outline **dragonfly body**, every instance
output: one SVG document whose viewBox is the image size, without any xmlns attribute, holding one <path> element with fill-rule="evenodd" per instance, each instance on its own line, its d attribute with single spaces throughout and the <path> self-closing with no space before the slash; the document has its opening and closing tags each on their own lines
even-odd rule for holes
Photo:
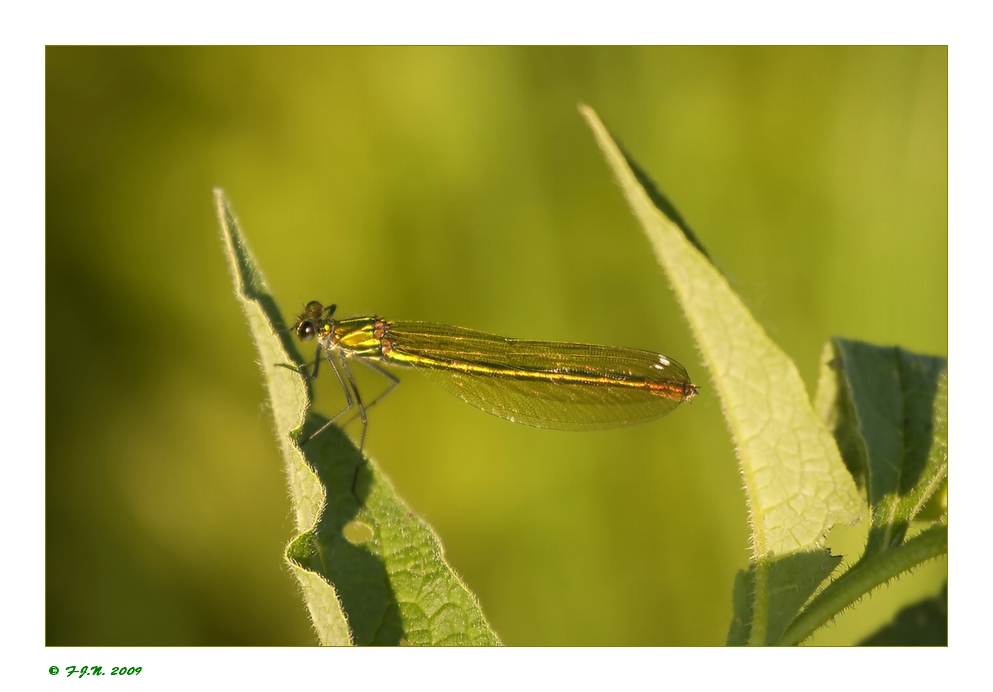
<svg viewBox="0 0 993 692">
<path fill-rule="evenodd" d="M 664 355 L 636 349 L 564 342 L 510 339 L 475 330 L 433 323 L 390 321 L 377 317 L 333 319 L 334 305 L 326 307 L 315 301 L 308 304 L 294 326 L 299 339 L 317 338 L 318 347 L 312 377 L 316 377 L 321 352 L 336 373 L 346 395 L 347 407 L 335 419 L 357 405 L 363 424 L 363 440 L 367 423 L 365 409 L 346 363 L 352 357 L 360 359 L 389 377 L 395 385 L 399 381 L 375 363 L 415 368 L 464 401 L 501 418 L 531 426 L 567 430 L 597 430 L 635 424 L 661 417 L 698 393 L 682 365 Z M 341 372 L 332 357 L 334 351 L 340 355 Z"/>
</svg>

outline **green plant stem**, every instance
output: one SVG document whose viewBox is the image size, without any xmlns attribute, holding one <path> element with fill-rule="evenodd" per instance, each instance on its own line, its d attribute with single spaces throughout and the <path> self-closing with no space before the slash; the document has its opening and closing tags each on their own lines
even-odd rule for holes
<svg viewBox="0 0 993 692">
<path fill-rule="evenodd" d="M 938 525 L 927 530 L 897 547 L 859 563 L 827 587 L 807 606 L 787 629 L 778 643 L 780 645 L 797 645 L 811 635 L 814 631 L 878 586 L 928 560 L 948 553 L 947 525 Z"/>
<path fill-rule="evenodd" d="M 762 646 L 766 645 L 769 600 L 768 589 L 768 563 L 764 560 L 759 560 L 755 565 L 755 571 L 752 618 L 749 639 L 749 646 Z"/>
</svg>

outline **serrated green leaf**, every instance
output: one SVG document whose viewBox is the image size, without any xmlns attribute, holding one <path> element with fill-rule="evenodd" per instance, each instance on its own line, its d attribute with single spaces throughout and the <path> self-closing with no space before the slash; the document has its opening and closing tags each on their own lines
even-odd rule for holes
<svg viewBox="0 0 993 692">
<path fill-rule="evenodd" d="M 775 644 L 804 604 L 841 561 L 841 556 L 832 556 L 825 548 L 791 554 L 770 560 L 764 567 L 767 574 L 768 612 L 764 645 Z M 753 564 L 746 570 L 741 570 L 736 577 L 733 598 L 733 618 L 727 640 L 728 646 L 742 646 L 750 643 L 756 588 L 756 576 L 759 570 L 757 565 Z"/>
<path fill-rule="evenodd" d="M 249 249 L 228 201 L 221 190 L 215 190 L 215 201 L 223 239 L 236 290 L 236 295 L 248 321 L 250 331 L 259 353 L 259 362 L 268 391 L 277 437 L 286 467 L 298 532 L 314 525 L 324 502 L 324 491 L 294 440 L 302 425 L 310 399 L 307 383 L 296 371 L 281 366 L 291 362 L 291 353 L 295 354 L 295 348 L 288 340 L 288 333 L 274 327 L 281 322 L 279 310 L 267 287 L 263 276 Z M 315 574 L 307 574 L 295 566 L 293 570 L 300 583 L 318 636 L 322 643 L 332 645 L 347 645 L 352 641 L 344 613 L 333 586 Z"/>
<path fill-rule="evenodd" d="M 619 148 L 593 111 L 582 105 L 582 111 L 671 282 L 711 374 L 736 445 L 751 519 L 755 563 L 788 553 L 818 548 L 828 530 L 837 523 L 854 523 L 860 515 L 860 497 L 827 428 L 814 411 L 794 363 L 766 334 L 718 270 L 712 265 L 684 223 L 675 223 L 662 210 L 671 207 L 648 179 Z"/>
<path fill-rule="evenodd" d="M 825 348 L 818 407 L 833 430 L 848 466 L 865 487 L 871 514 L 871 530 L 866 556 L 884 551 L 901 542 L 911 522 L 947 478 L 947 359 L 914 354 L 896 347 L 883 347 L 834 337 Z"/>
<path fill-rule="evenodd" d="M 228 202 L 220 190 L 214 194 L 238 296 L 257 346 L 275 420 L 276 431 L 287 470 L 299 534 L 290 541 L 285 556 L 300 583 L 320 641 L 324 644 L 499 644 L 499 640 L 487 624 L 476 600 L 444 559 L 439 540 L 428 525 L 412 513 L 398 497 L 372 461 L 363 457 L 346 435 L 333 426 L 302 447 L 296 442 L 323 425 L 327 420 L 311 414 L 302 430 L 310 400 L 308 380 L 298 371 L 303 362 L 285 329 L 277 326 L 285 324 L 246 245 Z"/>
<path fill-rule="evenodd" d="M 869 637 L 860 642 L 860 646 L 948 646 L 948 617 L 947 582 L 938 595 L 925 599 L 904 608 L 895 616 L 894 620 Z"/>
<path fill-rule="evenodd" d="M 336 587 L 357 645 L 494 645 L 500 643 L 485 621 L 476 599 L 445 561 L 440 543 L 432 529 L 405 506 L 371 460 L 363 459 L 349 438 L 334 425 L 305 445 L 308 457 L 314 461 L 318 476 L 328 490 L 328 504 L 315 528 L 298 536 L 287 551 L 293 563 L 322 576 Z M 308 425 L 321 426 L 327 420 L 316 416 Z"/>
</svg>

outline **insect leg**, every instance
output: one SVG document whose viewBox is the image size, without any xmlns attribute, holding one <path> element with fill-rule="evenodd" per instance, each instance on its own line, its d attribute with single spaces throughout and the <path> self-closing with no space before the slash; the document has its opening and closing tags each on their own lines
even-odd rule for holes
<svg viewBox="0 0 993 692">
<path fill-rule="evenodd" d="M 306 440 L 308 442 L 321 433 L 333 424 L 343 415 L 352 409 L 356 404 L 356 400 L 358 400 L 359 409 L 365 422 L 364 408 L 363 407 L 353 380 L 344 363 L 344 359 L 342 359 L 342 364 L 348 377 L 348 381 L 343 377 L 332 356 L 330 350 L 325 350 L 325 355 L 328 362 L 335 374 L 346 397 L 346 406 Z M 318 357 L 315 361 L 314 376 L 316 378 L 317 366 L 320 360 L 318 350 Z"/>
<path fill-rule="evenodd" d="M 308 378 L 312 380 L 316 379 L 318 372 L 322 347 L 319 343 L 315 354 L 314 367 L 312 373 Z M 331 354 L 327 353 L 329 359 Z"/>
<path fill-rule="evenodd" d="M 359 359 L 361 363 L 374 370 L 387 378 L 390 382 L 386 389 L 379 394 L 369 403 L 365 405 L 365 409 L 369 409 L 376 403 L 394 390 L 400 383 L 399 378 L 375 361 L 367 359 Z"/>
<path fill-rule="evenodd" d="M 364 405 L 365 410 L 369 409 L 391 392 L 400 384 L 400 379 L 392 373 L 377 363 L 376 361 L 364 358 L 356 359 L 361 363 L 387 378 L 389 383 L 385 390 L 381 392 L 370 402 Z M 353 417 L 343 423 L 342 427 L 346 426 L 355 418 Z"/>
<path fill-rule="evenodd" d="M 342 354 L 341 361 L 342 368 L 355 398 L 355 402 L 362 425 L 362 433 L 360 439 L 359 452 L 364 448 L 364 440 L 367 432 L 368 422 L 366 412 L 366 408 L 362 402 L 360 394 L 348 365 L 348 357 Z M 349 397 L 349 408 L 351 408 L 351 397 Z M 336 418 L 344 413 L 344 411 L 337 415 Z M 339 373 L 339 381 L 342 377 Z M 344 388 L 344 383 L 341 384 Z"/>
</svg>

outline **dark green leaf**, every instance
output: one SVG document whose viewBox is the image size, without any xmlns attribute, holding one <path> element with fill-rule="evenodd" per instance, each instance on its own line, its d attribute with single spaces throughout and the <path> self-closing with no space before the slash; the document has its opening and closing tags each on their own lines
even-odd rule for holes
<svg viewBox="0 0 993 692">
<path fill-rule="evenodd" d="M 947 582 L 939 595 L 926 599 L 902 609 L 896 616 L 893 621 L 859 644 L 863 646 L 948 646 L 948 619 Z"/>
<path fill-rule="evenodd" d="M 848 468 L 864 487 L 871 510 L 871 529 L 867 555 L 883 551 L 901 542 L 909 525 L 947 477 L 947 359 L 914 354 L 896 347 L 881 347 L 834 337 L 826 350 L 822 382 L 826 392 L 818 395 L 818 404 L 838 440 Z"/>
<path fill-rule="evenodd" d="M 774 645 L 804 604 L 841 561 L 841 556 L 832 556 L 826 549 L 816 549 L 773 559 L 765 567 L 768 577 L 766 589 L 768 596 L 768 613 L 764 645 Z M 733 620 L 728 634 L 727 645 L 740 646 L 750 643 L 757 569 L 754 563 L 749 569 L 740 571 L 736 577 L 733 598 Z"/>
</svg>

